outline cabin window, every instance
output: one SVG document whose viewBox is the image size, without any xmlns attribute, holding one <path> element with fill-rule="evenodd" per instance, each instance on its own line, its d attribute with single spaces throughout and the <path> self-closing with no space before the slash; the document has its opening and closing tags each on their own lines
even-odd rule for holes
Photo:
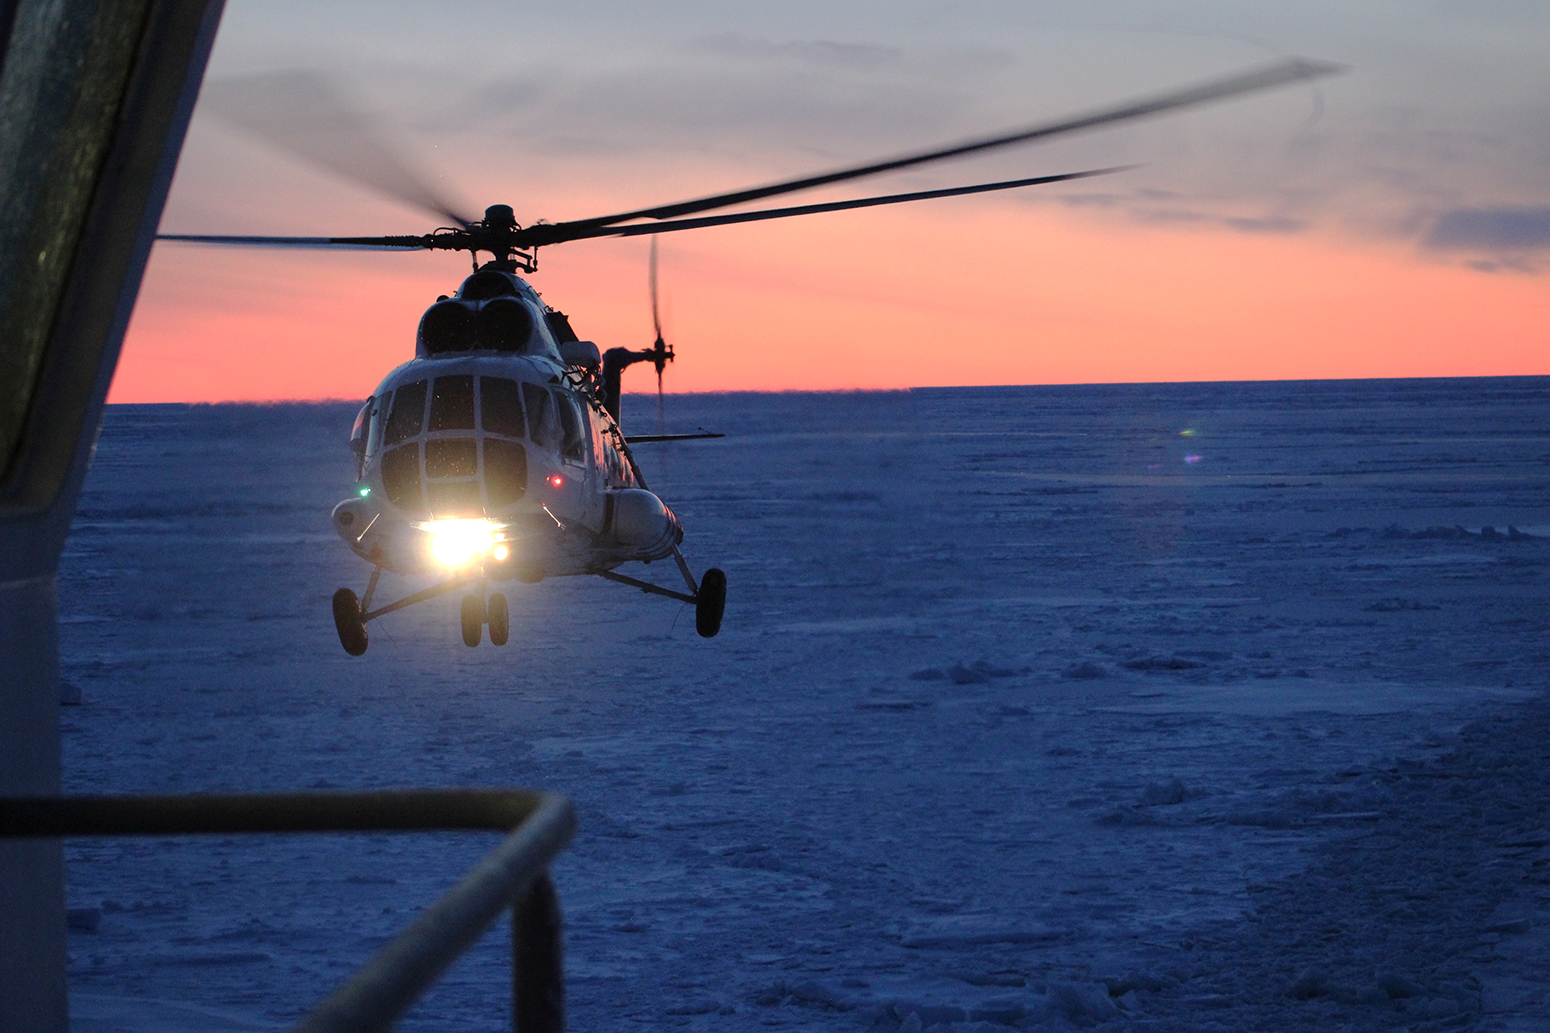
<svg viewBox="0 0 1550 1033">
<path fill-rule="evenodd" d="M 528 473 L 526 451 L 520 443 L 493 439 L 484 439 L 484 483 L 489 504 L 492 509 L 502 508 L 520 499 L 526 491 Z"/>
<path fill-rule="evenodd" d="M 572 395 L 556 392 L 556 406 L 563 434 L 562 456 L 565 461 L 579 464 L 585 461 L 586 424 L 577 401 Z"/>
<path fill-rule="evenodd" d="M 384 486 L 388 499 L 393 505 L 410 510 L 419 510 L 422 504 L 420 474 L 420 448 L 417 442 L 391 449 L 384 455 L 381 468 Z"/>
<path fill-rule="evenodd" d="M 471 430 L 475 428 L 473 376 L 469 375 L 457 375 L 435 378 L 428 431 L 432 432 L 451 430 Z"/>
<path fill-rule="evenodd" d="M 423 423 L 427 386 L 427 381 L 416 381 L 398 388 L 393 399 L 393 405 L 384 436 L 384 444 L 391 445 L 419 434 Z"/>
<path fill-rule="evenodd" d="M 427 496 L 432 514 L 437 518 L 476 518 L 483 515 L 483 505 L 478 480 L 434 482 L 427 485 Z"/>
<path fill-rule="evenodd" d="M 504 378 L 480 377 L 481 424 L 484 431 L 510 437 L 519 438 L 524 436 L 524 424 L 520 385 L 516 382 Z"/>
<path fill-rule="evenodd" d="M 535 445 L 546 446 L 552 443 L 554 438 L 553 430 L 554 422 L 551 397 L 545 389 L 539 385 L 523 382 L 522 388 L 526 409 L 529 433 L 529 437 Z"/>
<path fill-rule="evenodd" d="M 477 461 L 476 442 L 471 438 L 429 439 L 425 445 L 425 473 L 428 478 L 470 477 L 477 475 Z"/>
</svg>

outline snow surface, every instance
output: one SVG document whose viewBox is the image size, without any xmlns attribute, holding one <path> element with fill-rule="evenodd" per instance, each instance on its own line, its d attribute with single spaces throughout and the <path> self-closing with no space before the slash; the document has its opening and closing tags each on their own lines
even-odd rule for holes
<svg viewBox="0 0 1550 1033">
<path fill-rule="evenodd" d="M 669 430 L 725 430 L 727 440 L 639 446 L 648 477 L 686 523 L 689 562 L 726 568 L 731 586 L 722 636 L 705 642 L 681 606 L 591 578 L 510 586 L 512 644 L 463 647 L 452 596 L 381 620 L 365 657 L 346 657 L 330 624 L 328 596 L 368 574 L 329 529 L 328 511 L 350 488 L 349 405 L 113 407 L 60 573 L 63 675 L 82 703 L 63 712 L 69 792 L 173 792 L 479 785 L 548 786 L 577 800 L 582 830 L 554 872 L 567 918 L 568 1003 L 574 1029 L 1006 1030 L 1097 1026 L 1111 1030 L 1550 1029 L 1550 705 L 1545 702 L 1550 499 L 1550 379 L 929 390 L 895 393 L 671 396 Z M 281 1028 L 314 1004 L 492 846 L 492 836 L 409 834 L 72 841 L 68 849 L 76 1029 Z M 402 1024 L 405 1030 L 508 1028 L 508 940 L 495 929 Z M 654 397 L 629 396 L 626 422 L 654 430 Z M 670 565 L 643 571 L 672 585 Z"/>
</svg>

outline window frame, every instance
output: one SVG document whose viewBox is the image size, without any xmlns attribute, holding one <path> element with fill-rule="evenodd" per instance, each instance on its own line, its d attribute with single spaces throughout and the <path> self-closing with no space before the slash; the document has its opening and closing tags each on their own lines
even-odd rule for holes
<svg viewBox="0 0 1550 1033">
<path fill-rule="evenodd" d="M 422 378 L 398 386 L 392 393 L 394 408 L 388 415 L 383 435 L 383 445 L 397 445 L 424 435 L 427 422 L 427 411 L 431 395 L 430 378 Z M 404 392 L 419 387 L 421 391 L 419 415 L 413 429 L 388 441 L 388 435 L 392 428 L 394 418 L 397 414 L 397 406 Z"/>
<path fill-rule="evenodd" d="M 476 385 L 478 434 L 491 434 L 506 439 L 529 440 L 526 406 L 523 396 L 523 381 L 509 377 L 480 374 Z M 515 386 L 514 400 L 516 404 L 517 431 L 514 435 L 503 430 L 487 428 L 485 420 L 485 385 L 486 381 L 500 381 Z"/>
<path fill-rule="evenodd" d="M 424 423 L 424 434 L 457 433 L 474 433 L 478 431 L 479 422 L 478 415 L 476 375 L 471 373 L 452 373 L 434 377 L 428 391 L 428 408 Z M 468 404 L 468 425 L 434 426 L 433 422 L 437 414 L 437 399 L 443 400 L 443 416 L 457 414 L 449 411 L 455 400 L 450 392 L 445 395 L 438 394 L 443 381 L 451 382 L 467 380 L 469 389 L 467 396 Z"/>
</svg>

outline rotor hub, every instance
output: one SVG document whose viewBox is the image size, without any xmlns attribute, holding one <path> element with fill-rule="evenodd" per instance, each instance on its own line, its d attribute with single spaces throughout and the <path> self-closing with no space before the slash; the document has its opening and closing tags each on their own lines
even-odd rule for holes
<svg viewBox="0 0 1550 1033">
<path fill-rule="evenodd" d="M 512 229 L 516 227 L 514 210 L 510 205 L 498 204 L 487 207 L 484 214 L 484 224 L 491 229 Z"/>
</svg>

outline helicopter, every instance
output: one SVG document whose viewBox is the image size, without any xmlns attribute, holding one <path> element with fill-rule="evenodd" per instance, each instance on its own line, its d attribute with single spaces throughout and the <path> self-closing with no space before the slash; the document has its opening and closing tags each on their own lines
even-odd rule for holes
<svg viewBox="0 0 1550 1033">
<path fill-rule="evenodd" d="M 1292 58 L 1260 69 L 1009 133 L 682 202 L 569 221 L 519 224 L 511 205 L 491 204 L 477 220 L 461 215 L 366 133 L 317 95 L 289 109 L 334 112 L 325 132 L 306 140 L 250 109 L 226 112 L 245 129 L 453 222 L 422 235 L 327 237 L 159 234 L 156 239 L 187 244 L 408 251 L 449 250 L 469 253 L 473 269 L 452 294 L 439 296 L 419 320 L 414 357 L 388 373 L 358 412 L 349 439 L 357 474 L 353 493 L 331 510 L 333 529 L 372 569 L 363 595 L 341 586 L 332 597 L 332 612 L 341 645 L 352 656 L 369 647 L 368 622 L 436 597 L 466 589 L 460 608 L 461 637 L 469 647 L 509 642 L 509 606 L 504 594 L 489 587 L 513 580 L 533 584 L 554 576 L 595 576 L 694 606 L 699 636 L 717 636 L 725 614 L 726 574 L 714 566 L 696 578 L 681 549 L 685 531 L 676 515 L 650 488 L 629 446 L 636 443 L 722 437 L 715 433 L 625 435 L 620 409 L 623 372 L 641 362 L 656 368 L 660 402 L 664 369 L 676 356 L 663 337 L 657 302 L 656 234 L 1045 185 L 1116 173 L 1135 166 L 1111 167 L 807 205 L 699 216 L 726 207 L 1116 124 L 1339 72 L 1334 64 Z M 654 342 L 649 349 L 600 348 L 574 331 L 566 314 L 550 306 L 522 276 L 538 272 L 538 249 L 581 239 L 652 235 L 650 274 Z M 384 570 L 407 577 L 436 576 L 437 583 L 381 606 L 372 606 Z M 619 566 L 670 559 L 683 580 L 682 591 L 619 572 Z M 339 147 L 353 131 L 356 151 L 370 155 L 369 171 L 340 165 Z"/>
</svg>

